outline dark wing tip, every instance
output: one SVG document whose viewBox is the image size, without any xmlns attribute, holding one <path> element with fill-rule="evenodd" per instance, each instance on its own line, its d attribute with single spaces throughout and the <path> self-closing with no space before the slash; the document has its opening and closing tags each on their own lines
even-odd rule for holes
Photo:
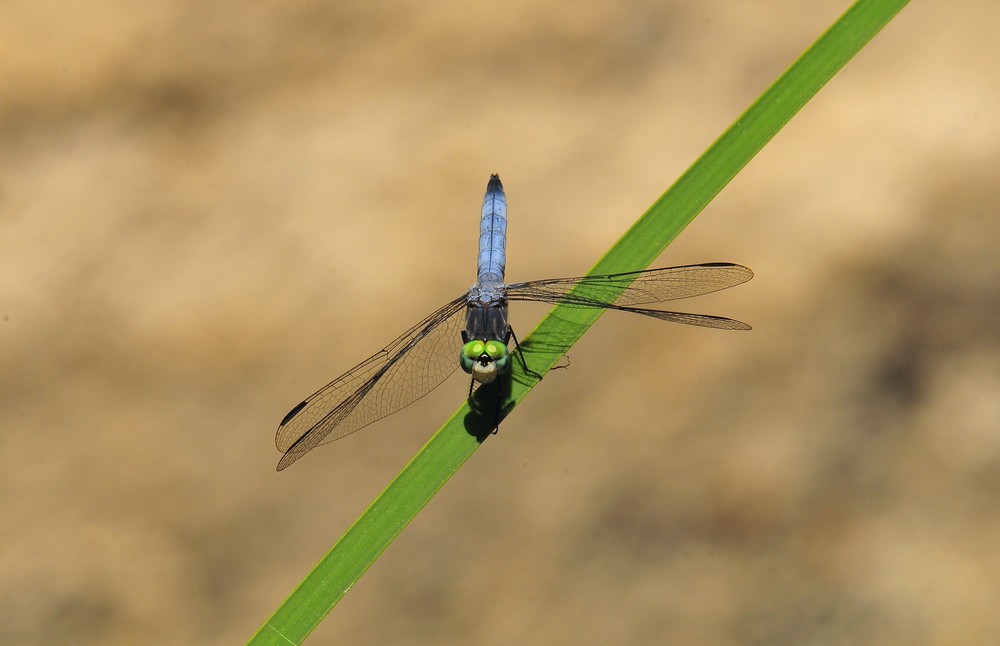
<svg viewBox="0 0 1000 646">
<path fill-rule="evenodd" d="M 292 409 L 284 416 L 279 425 L 279 428 L 284 426 L 288 423 L 307 405 L 307 401 L 303 401 Z"/>
<path fill-rule="evenodd" d="M 490 175 L 490 179 L 488 183 L 487 190 L 498 188 L 502 189 L 502 184 L 500 180 L 499 175 L 495 173 Z"/>
<path fill-rule="evenodd" d="M 726 262 L 709 262 L 705 263 L 701 263 L 694 266 L 717 267 L 727 267 L 736 268 L 748 271 L 752 275 L 753 273 L 751 269 L 745 266 L 738 263 Z"/>
</svg>

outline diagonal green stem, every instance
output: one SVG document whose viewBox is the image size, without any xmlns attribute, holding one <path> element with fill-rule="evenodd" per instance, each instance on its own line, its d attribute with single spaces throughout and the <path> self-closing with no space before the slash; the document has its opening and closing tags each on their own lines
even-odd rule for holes
<svg viewBox="0 0 1000 646">
<path fill-rule="evenodd" d="M 904 6 L 908 0 L 858 0 L 677 180 L 595 265 L 591 273 L 604 274 L 643 268 L 649 265 L 775 134 Z M 390 484 L 250 640 L 250 644 L 300 644 L 420 510 L 480 445 L 497 418 L 474 411 L 495 409 L 497 391 L 484 387 L 452 416 Z M 554 308 L 522 343 L 528 364 L 540 374 L 547 373 L 600 315 L 602 310 L 559 307 Z M 504 398 L 503 417 L 528 394 L 535 382 L 517 368 Z"/>
</svg>

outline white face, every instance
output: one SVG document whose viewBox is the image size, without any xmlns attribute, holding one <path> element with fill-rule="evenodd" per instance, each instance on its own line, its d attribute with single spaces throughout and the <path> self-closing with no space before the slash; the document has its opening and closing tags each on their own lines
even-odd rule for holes
<svg viewBox="0 0 1000 646">
<path fill-rule="evenodd" d="M 481 384 L 485 384 L 493 382 L 499 374 L 499 370 L 495 361 L 491 360 L 484 364 L 478 361 L 474 364 L 472 371 L 472 379 Z"/>
</svg>

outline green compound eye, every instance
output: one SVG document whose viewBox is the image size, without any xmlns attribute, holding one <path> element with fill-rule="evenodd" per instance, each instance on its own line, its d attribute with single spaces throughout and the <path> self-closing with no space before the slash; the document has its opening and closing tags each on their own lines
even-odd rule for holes
<svg viewBox="0 0 1000 646">
<path fill-rule="evenodd" d="M 494 375 L 506 372 L 509 368 L 509 352 L 505 344 L 497 340 L 484 341 L 480 340 L 471 340 L 464 344 L 459 359 L 460 365 L 465 372 L 472 374 L 483 384 L 493 380 L 496 376 L 486 379 L 484 375 Z M 489 358 L 491 362 L 485 362 L 484 355 Z"/>
<path fill-rule="evenodd" d="M 485 342 L 478 340 L 473 340 L 464 344 L 461 353 L 459 357 L 460 365 L 465 372 L 471 374 L 479 358 L 485 352 Z"/>
<path fill-rule="evenodd" d="M 472 359 L 477 359 L 484 353 L 486 346 L 481 340 L 473 340 L 464 344 L 462 352 L 463 356 Z"/>
<path fill-rule="evenodd" d="M 485 344 L 485 351 L 487 355 L 495 361 L 499 361 L 506 357 L 508 353 L 507 347 L 498 341 L 490 341 Z"/>
</svg>

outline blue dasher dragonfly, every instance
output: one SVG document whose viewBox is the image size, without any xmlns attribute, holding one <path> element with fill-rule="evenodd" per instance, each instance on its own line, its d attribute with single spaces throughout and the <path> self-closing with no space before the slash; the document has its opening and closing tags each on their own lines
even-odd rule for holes
<svg viewBox="0 0 1000 646">
<path fill-rule="evenodd" d="M 406 407 L 436 388 L 460 366 L 471 376 L 470 396 L 475 385 L 492 383 L 511 370 L 510 340 L 514 340 L 516 357 L 527 374 L 541 378 L 527 367 L 508 319 L 508 301 L 530 301 L 623 311 L 688 325 L 729 330 L 749 330 L 751 326 L 730 318 L 635 307 L 641 305 L 698 296 L 735 286 L 750 280 L 754 273 L 747 267 L 730 263 L 710 263 L 583 277 L 545 279 L 511 284 L 504 284 L 507 213 L 506 197 L 498 175 L 492 175 L 488 183 L 481 217 L 477 283 L 464 294 L 438 308 L 382 349 L 295 406 L 280 422 L 274 442 L 283 455 L 276 469 L 283 470 L 317 446 L 337 440 Z"/>
</svg>

